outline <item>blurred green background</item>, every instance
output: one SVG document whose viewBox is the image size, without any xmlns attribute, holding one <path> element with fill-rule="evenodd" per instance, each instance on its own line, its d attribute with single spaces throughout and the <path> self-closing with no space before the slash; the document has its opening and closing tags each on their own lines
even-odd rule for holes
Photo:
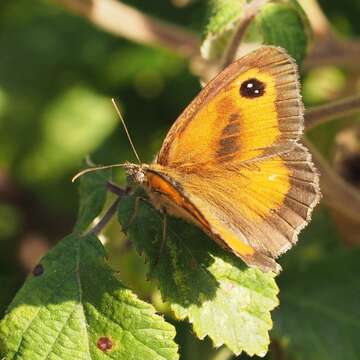
<svg viewBox="0 0 360 360">
<path fill-rule="evenodd" d="M 190 72 L 188 62 L 164 49 L 141 46 L 101 31 L 82 18 L 72 15 L 51 1 L 3 0 L 0 4 L 0 286 L 0 312 L 1 316 L 27 274 L 46 250 L 71 231 L 77 212 L 77 187 L 70 180 L 80 167 L 83 158 L 89 153 L 94 163 L 111 164 L 133 159 L 129 144 L 110 101 L 111 96 L 117 98 L 139 154 L 143 161 L 151 161 L 173 121 L 201 88 L 197 77 Z M 188 1 L 187 6 L 180 6 L 184 2 L 173 0 L 134 0 L 127 3 L 147 13 L 200 33 L 205 17 L 205 1 Z M 303 73 L 305 102 L 312 105 L 327 101 L 346 93 L 352 74 L 346 69 L 328 66 Z M 110 253 L 119 254 L 112 259 L 114 266 L 123 268 L 123 275 L 142 296 L 160 304 L 158 294 L 142 277 L 145 271 L 142 263 L 128 248 L 117 225 L 113 224 L 108 231 L 112 235 L 108 246 Z M 360 34 L 360 2 L 356 0 L 320 0 L 322 7 L 339 33 L 346 37 L 354 37 Z M 209 340 L 201 343 L 192 339 L 188 324 L 178 324 L 178 340 L 185 359 L 197 359 L 211 349 Z M 316 130 L 312 136 L 316 137 L 318 146 L 331 162 L 334 157 L 335 135 L 341 127 L 335 123 Z M 350 89 L 359 88 L 358 83 Z"/>
</svg>

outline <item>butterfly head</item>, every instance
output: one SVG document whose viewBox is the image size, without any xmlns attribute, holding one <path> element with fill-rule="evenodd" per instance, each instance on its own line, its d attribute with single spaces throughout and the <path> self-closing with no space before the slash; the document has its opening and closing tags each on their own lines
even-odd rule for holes
<svg viewBox="0 0 360 360">
<path fill-rule="evenodd" d="M 127 173 L 132 180 L 137 183 L 142 184 L 146 181 L 146 174 L 148 167 L 148 165 L 144 164 L 136 164 L 127 162 L 123 165 Z"/>
</svg>

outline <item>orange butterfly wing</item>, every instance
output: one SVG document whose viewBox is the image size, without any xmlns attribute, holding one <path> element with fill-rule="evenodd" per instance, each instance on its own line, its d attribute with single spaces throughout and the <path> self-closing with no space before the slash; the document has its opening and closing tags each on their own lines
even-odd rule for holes
<svg viewBox="0 0 360 360">
<path fill-rule="evenodd" d="M 210 82 L 173 125 L 157 158 L 157 163 L 149 168 L 174 188 L 168 195 L 176 204 L 190 213 L 194 221 L 222 245 L 230 249 L 250 265 L 255 265 L 265 270 L 279 271 L 279 267 L 274 259 L 293 245 L 301 228 L 305 226 L 319 197 L 318 177 L 307 150 L 297 142 L 303 131 L 303 107 L 299 90 L 296 65 L 282 49 L 265 47 L 253 52 L 231 65 Z"/>
<path fill-rule="evenodd" d="M 158 155 L 157 162 L 165 166 L 173 166 L 214 162 L 222 162 L 230 160 L 243 161 L 270 154 L 292 145 L 301 136 L 303 129 L 303 107 L 299 88 L 297 67 L 295 63 L 282 49 L 271 47 L 263 47 L 238 60 L 229 66 L 207 85 L 179 117 L 170 130 Z M 263 96 L 250 98 L 241 95 L 241 85 L 249 79 L 258 79 L 265 87 Z"/>
</svg>

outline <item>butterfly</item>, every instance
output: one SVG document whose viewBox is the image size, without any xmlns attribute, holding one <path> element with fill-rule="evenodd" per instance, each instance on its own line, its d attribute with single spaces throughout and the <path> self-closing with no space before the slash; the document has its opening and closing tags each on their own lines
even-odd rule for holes
<svg viewBox="0 0 360 360">
<path fill-rule="evenodd" d="M 299 141 L 304 129 L 304 109 L 301 96 L 297 65 L 291 57 L 281 48 L 264 46 L 235 61 L 209 82 L 172 125 L 153 164 L 123 164 L 131 178 L 145 189 L 152 204 L 166 214 L 184 219 L 198 226 L 222 247 L 229 250 L 239 257 L 249 266 L 257 267 L 263 271 L 279 272 L 281 268 L 275 259 L 292 247 L 297 241 L 299 233 L 310 220 L 311 214 L 320 197 L 319 178 L 308 151 Z"/>
</svg>

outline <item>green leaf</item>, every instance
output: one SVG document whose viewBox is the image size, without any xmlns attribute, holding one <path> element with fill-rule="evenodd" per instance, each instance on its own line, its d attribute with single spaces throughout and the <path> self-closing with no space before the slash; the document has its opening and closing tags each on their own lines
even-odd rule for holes
<svg viewBox="0 0 360 360">
<path fill-rule="evenodd" d="M 26 179 L 33 182 L 54 180 L 66 171 L 77 166 L 86 155 L 96 149 L 111 133 L 118 123 L 116 115 L 109 99 L 105 97 L 95 93 L 89 88 L 82 86 L 76 86 L 66 92 L 52 103 L 44 113 L 43 123 L 42 136 L 38 141 L 38 146 L 26 158 L 22 166 L 21 172 Z M 30 178 L 28 174 L 32 175 Z"/>
<path fill-rule="evenodd" d="M 107 192 L 107 183 L 111 175 L 111 170 L 103 170 L 90 173 L 83 176 L 79 179 L 80 184 L 79 188 L 80 200 L 78 218 L 75 227 L 75 232 L 80 232 L 86 230 L 93 220 L 99 215 L 105 204 Z"/>
<path fill-rule="evenodd" d="M 360 352 L 359 334 L 360 314 L 359 306 L 360 298 L 360 284 L 358 278 L 360 272 L 359 249 L 346 249 L 340 245 L 340 240 L 329 215 L 323 211 L 315 215 L 312 223 L 304 232 L 300 243 L 291 254 L 293 266 L 287 266 L 287 270 L 279 278 L 281 293 L 280 297 L 281 305 L 274 315 L 274 322 L 275 326 L 273 336 L 279 339 L 286 352 L 291 354 L 291 359 L 324 360 L 356 360 Z"/>
<path fill-rule="evenodd" d="M 281 308 L 275 316 L 275 336 L 279 337 L 286 348 L 293 354 L 295 359 L 320 360 L 348 360 L 357 359 L 360 352 L 359 334 L 360 314 L 359 308 L 360 296 L 360 285 L 358 277 L 360 270 L 360 251 L 343 251 L 316 263 L 305 271 L 286 274 L 281 285 L 282 290 L 281 297 Z"/>
<path fill-rule="evenodd" d="M 286 273 L 299 272 L 305 271 L 315 263 L 323 260 L 338 250 L 341 239 L 338 234 L 336 227 L 328 213 L 320 206 L 315 209 L 310 223 L 300 234 L 298 244 L 285 255 L 279 259 L 284 270 L 286 267 Z M 284 271 L 279 278 L 279 281 L 286 279 Z"/>
<path fill-rule="evenodd" d="M 269 1 L 257 9 L 259 2 L 254 0 L 247 2 L 243 0 L 212 0 L 209 5 L 209 19 L 206 27 L 204 39 L 201 50 L 203 57 L 210 60 L 221 60 L 226 50 L 240 21 L 241 22 L 246 11 L 256 14 L 254 24 L 257 26 L 250 26 L 249 30 L 243 39 L 243 43 L 252 44 L 264 44 L 280 46 L 284 48 L 294 57 L 297 62 L 301 63 L 305 56 L 311 37 L 310 25 L 304 12 L 296 0 L 273 1 Z"/>
<path fill-rule="evenodd" d="M 17 207 L 4 203 L 0 203 L 0 241 L 11 238 L 19 233 L 23 220 L 21 216 L 20 212 Z"/>
<path fill-rule="evenodd" d="M 102 77 L 110 84 L 123 87 L 136 85 L 140 76 L 151 73 L 155 75 L 162 84 L 165 82 L 166 78 L 171 78 L 179 72 L 184 67 L 184 63 L 182 59 L 166 50 L 150 48 L 151 47 L 140 47 L 137 45 L 129 45 L 116 52 L 109 57 L 107 66 L 100 70 L 102 71 Z M 153 84 L 158 86 L 158 83 Z"/>
<path fill-rule="evenodd" d="M 128 234 L 139 252 L 144 254 L 150 265 L 150 276 L 158 281 L 160 290 L 165 301 L 169 302 L 176 318 L 183 319 L 188 318 L 193 325 L 194 331 L 199 338 L 210 337 L 216 347 L 225 343 L 236 355 L 244 351 L 251 355 L 264 355 L 267 351 L 269 340 L 268 332 L 272 326 L 270 311 L 279 304 L 276 296 L 278 291 L 273 274 L 246 267 L 240 259 L 222 249 L 207 237 L 198 229 L 179 220 L 169 219 L 166 242 L 163 251 L 159 255 L 162 239 L 162 226 L 161 215 L 147 203 L 140 202 L 138 213 L 128 228 Z M 127 226 L 134 210 L 134 197 L 125 199 L 120 203 L 119 218 L 123 226 Z"/>
<path fill-rule="evenodd" d="M 33 274 L 29 277 L 11 304 L 5 317 L 0 324 L 0 355 L 8 359 L 29 359 L 33 360 L 54 359 L 155 359 L 178 359 L 177 346 L 173 340 L 175 333 L 173 326 L 165 322 L 163 318 L 156 314 L 152 306 L 140 300 L 120 283 L 106 263 L 104 250 L 98 239 L 92 235 L 85 236 L 69 235 L 42 259 L 41 264 L 36 267 Z M 106 349 L 100 350 L 102 344 Z"/>
<path fill-rule="evenodd" d="M 205 59 L 212 60 L 221 59 L 228 44 L 236 28 L 237 23 L 243 14 L 243 8 L 246 0 L 210 0 L 208 3 L 208 18 L 204 33 L 204 37 L 201 49 L 201 54 Z"/>
<path fill-rule="evenodd" d="M 295 0 L 290 1 L 269 3 L 264 6 L 259 14 L 256 18 L 256 22 L 262 34 L 264 44 L 280 46 L 286 49 L 291 56 L 300 64 L 301 64 L 306 55 L 311 36 L 309 24 L 307 18 L 302 9 Z"/>
</svg>

